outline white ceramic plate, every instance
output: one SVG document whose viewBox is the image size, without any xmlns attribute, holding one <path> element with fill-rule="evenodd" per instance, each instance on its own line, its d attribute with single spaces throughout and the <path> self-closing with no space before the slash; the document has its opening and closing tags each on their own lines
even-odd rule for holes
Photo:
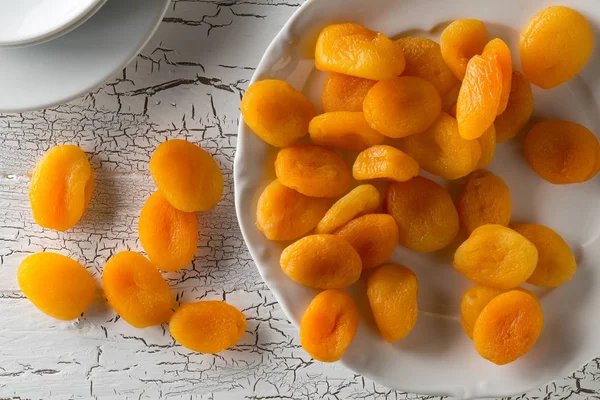
<svg viewBox="0 0 600 400">
<path fill-rule="evenodd" d="M 65 102 L 84 94 L 100 85 L 128 64 L 146 44 L 160 23 L 170 1 L 166 0 L 110 0 L 84 24 L 57 39 L 33 46 L 14 48 L 0 48 L 0 112 L 18 112 L 49 107 Z"/>
<path fill-rule="evenodd" d="M 546 318 L 543 334 L 531 352 L 510 365 L 499 367 L 479 357 L 471 341 L 462 331 L 459 320 L 460 296 L 471 284 L 451 268 L 452 251 L 424 254 L 409 251 L 399 246 L 391 260 L 409 266 L 418 275 L 420 315 L 415 329 L 404 339 L 390 345 L 378 335 L 371 318 L 362 281 L 349 290 L 358 302 L 362 314 L 358 334 L 342 359 L 345 366 L 389 387 L 404 391 L 435 395 L 447 395 L 457 398 L 499 397 L 522 393 L 554 379 L 566 376 L 600 353 L 600 319 L 596 318 L 600 305 L 600 177 L 583 184 L 560 186 L 551 185 L 534 174 L 523 159 L 520 140 L 513 140 L 498 146 L 496 158 L 489 169 L 504 178 L 511 190 L 513 201 L 513 222 L 534 222 L 544 224 L 558 231 L 572 247 L 579 262 L 577 274 L 569 283 L 553 291 L 539 292 Z M 402 34 L 428 36 L 439 41 L 439 32 L 447 22 L 460 18 L 477 18 L 486 22 L 491 37 L 502 37 L 512 48 L 515 66 L 520 69 L 517 48 L 518 32 L 528 19 L 538 11 L 557 2 L 550 0 L 455 0 L 451 2 L 443 0 L 308 0 L 297 12 L 270 45 L 256 71 L 253 81 L 268 78 L 285 80 L 308 95 L 317 106 L 324 74 L 315 70 L 313 57 L 315 39 L 319 31 L 328 24 L 345 21 L 358 22 L 393 37 Z M 257 229 L 255 223 L 256 204 L 261 191 L 275 177 L 272 163 L 276 150 L 263 143 L 244 123 L 240 122 L 235 168 L 236 207 L 243 235 L 262 276 L 293 323 L 298 325 L 302 315 L 317 291 L 300 286 L 283 274 L 279 265 L 279 256 L 284 245 L 268 241 Z M 585 125 L 594 132 L 600 132 L 599 102 L 600 88 L 599 54 L 597 45 L 591 59 L 582 74 L 567 84 L 550 91 L 534 90 L 536 102 L 535 115 L 539 117 L 567 119 Z M 585 15 L 596 31 L 600 25 L 600 9 L 596 0 L 562 0 L 558 2 L 573 7 Z"/>
</svg>

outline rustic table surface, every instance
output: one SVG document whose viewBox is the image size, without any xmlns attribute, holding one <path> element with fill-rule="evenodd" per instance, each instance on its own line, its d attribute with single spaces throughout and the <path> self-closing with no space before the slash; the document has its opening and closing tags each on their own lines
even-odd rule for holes
<svg viewBox="0 0 600 400">
<path fill-rule="evenodd" d="M 235 216 L 232 171 L 235 152 L 239 101 L 267 45 L 300 4 L 302 0 L 174 0 L 158 32 L 134 62 L 99 89 L 76 101 L 48 110 L 0 116 L 0 399 L 86 399 L 91 398 L 156 399 L 160 398 L 245 399 L 422 399 L 431 397 L 395 392 L 379 385 L 338 365 L 317 363 L 300 347 L 296 328 L 285 317 L 267 286 L 263 283 L 244 244 Z M 23 258 L 38 251 L 57 251 L 81 261 L 98 280 L 106 260 L 121 250 L 142 250 L 137 235 L 137 217 L 146 198 L 155 190 L 147 169 L 150 155 L 158 144 L 176 136 L 199 144 L 215 156 L 225 174 L 226 186 L 224 197 L 214 210 L 200 215 L 200 242 L 192 267 L 166 276 L 179 303 L 210 298 L 224 299 L 243 310 L 248 319 L 247 331 L 237 346 L 218 355 L 199 355 L 175 344 L 165 326 L 137 330 L 115 316 L 100 291 L 95 302 L 82 318 L 72 323 L 57 322 L 37 311 L 24 297 L 17 284 L 15 271 Z M 28 201 L 29 176 L 38 158 L 51 147 L 63 143 L 75 143 L 87 151 L 97 175 L 97 184 L 89 210 L 75 228 L 64 233 L 42 229 L 33 222 Z M 577 372 L 518 398 L 533 399 L 600 399 L 600 360 L 595 360 Z"/>
</svg>

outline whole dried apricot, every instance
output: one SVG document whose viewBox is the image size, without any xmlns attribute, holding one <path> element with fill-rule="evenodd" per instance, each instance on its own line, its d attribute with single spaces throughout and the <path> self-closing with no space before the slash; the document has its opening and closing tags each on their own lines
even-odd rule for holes
<svg viewBox="0 0 600 400">
<path fill-rule="evenodd" d="M 385 137 L 381 134 L 369 126 L 362 112 L 352 112 L 341 111 L 337 112 L 330 112 L 322 114 L 316 117 L 310 122 L 309 129 L 310 138 L 316 144 L 321 146 L 350 151 L 363 151 L 371 146 L 383 143 Z"/>
<path fill-rule="evenodd" d="M 239 341 L 246 329 L 246 318 L 244 314 L 234 307 L 222 301 L 201 301 L 182 305 L 172 316 L 169 323 L 171 335 L 178 343 L 191 350 L 198 352 L 212 354 L 218 353 L 233 346 Z"/>
<path fill-rule="evenodd" d="M 44 252 L 31 255 L 25 258 L 20 265 L 18 271 L 18 283 L 24 295 L 42 312 L 54 318 L 61 320 L 72 320 L 77 318 L 81 315 L 94 299 L 96 291 L 96 285 L 94 280 L 83 265 L 68 257 L 59 254 L 48 252 Z"/>
<path fill-rule="evenodd" d="M 372 185 L 365 184 L 357 187 L 341 198 L 329 209 L 325 215 L 319 222 L 314 232 L 321 234 L 324 233 L 332 233 L 353 219 L 366 214 L 371 213 L 379 208 L 381 201 L 379 191 Z"/>
<path fill-rule="evenodd" d="M 482 286 L 473 286 L 463 294 L 461 302 L 461 324 L 466 334 L 472 339 L 473 337 L 473 329 L 479 316 L 485 307 L 492 299 L 506 291 L 506 290 L 490 288 Z"/>
<path fill-rule="evenodd" d="M 511 90 L 512 72 L 512 59 L 510 49 L 503 40 L 496 38 L 487 43 L 481 56 L 496 59 L 500 67 L 502 76 L 502 88 L 500 100 L 497 112 L 498 115 L 502 114 L 506 109 Z"/>
<path fill-rule="evenodd" d="M 363 101 L 371 87 L 375 85 L 378 81 L 363 78 L 355 77 L 343 74 L 333 72 L 328 74 L 323 87 L 321 98 L 322 108 L 324 112 L 346 111 L 353 112 L 363 112 Z"/>
<path fill-rule="evenodd" d="M 302 92 L 295 89 L 285 81 L 277 80 L 263 80 L 251 84 L 243 96 L 240 109 L 245 123 L 265 142 L 276 147 L 285 147 L 291 145 L 299 139 L 307 135 L 309 122 L 317 114 L 313 105 Z"/>
<path fill-rule="evenodd" d="M 481 54 L 487 42 L 487 30 L 483 22 L 475 19 L 461 19 L 453 22 L 446 27 L 442 33 L 440 39 L 440 47 L 443 58 L 450 69 L 458 79 L 463 80 L 465 76 L 465 72 L 469 61 L 473 56 Z"/>
<path fill-rule="evenodd" d="M 501 115 L 497 116 L 494 124 L 496 132 L 496 138 L 497 142 L 504 142 L 516 136 L 525 127 L 529 120 L 534 108 L 534 99 L 530 83 L 520 72 L 513 71 L 511 83 L 511 90 L 507 106 L 505 110 Z"/>
<path fill-rule="evenodd" d="M 89 204 L 94 188 L 94 175 L 86 155 L 80 148 L 74 145 L 61 145 L 50 149 L 38 162 L 32 176 L 29 193 L 30 202 L 35 222 L 42 227 L 61 231 L 65 231 L 73 227 L 80 219 Z"/>
<path fill-rule="evenodd" d="M 352 341 L 357 331 L 359 320 L 359 313 L 358 308 L 351 296 L 341 289 L 331 289 L 319 293 L 312 301 L 303 316 L 300 326 L 300 339 L 302 347 L 316 360 L 324 362 L 333 362 L 340 359 Z"/>
<path fill-rule="evenodd" d="M 481 147 L 481 156 L 477 164 L 476 169 L 482 169 L 488 166 L 493 160 L 495 155 L 496 147 L 496 131 L 495 126 L 496 125 L 492 124 L 489 129 L 484 132 L 477 140 Z"/>
<path fill-rule="evenodd" d="M 417 161 L 407 154 L 393 147 L 386 145 L 377 145 L 369 148 L 360 153 L 356 159 L 352 169 L 353 173 L 353 177 L 357 180 L 384 179 L 402 182 L 406 181 L 418 175 L 419 171 L 419 165 Z"/>
<path fill-rule="evenodd" d="M 394 182 L 387 188 L 385 206 L 386 212 L 394 218 L 399 228 L 399 243 L 413 251 L 428 252 L 439 250 L 447 246 L 452 242 L 459 230 L 459 220 L 457 212 L 452 200 L 447 190 L 435 182 L 423 177 L 418 176 L 406 182 Z"/>
<path fill-rule="evenodd" d="M 221 198 L 224 188 L 223 176 L 217 163 L 210 154 L 198 146 L 185 140 L 177 139 L 171 139 L 159 145 L 152 156 L 149 166 L 152 177 L 159 189 L 172 206 L 179 210 L 186 212 L 205 211 L 215 206 Z"/>
</svg>

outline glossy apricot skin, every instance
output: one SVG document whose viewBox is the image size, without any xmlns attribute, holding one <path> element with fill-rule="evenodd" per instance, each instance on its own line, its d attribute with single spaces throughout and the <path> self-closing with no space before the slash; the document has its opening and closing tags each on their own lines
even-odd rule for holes
<svg viewBox="0 0 600 400">
<path fill-rule="evenodd" d="M 387 214 L 368 214 L 355 219 L 349 222 L 340 229 L 336 231 L 335 235 L 345 240 L 353 246 L 361 258 L 363 269 L 370 269 L 382 264 L 388 260 L 392 255 L 398 243 L 399 237 L 398 228 L 393 217 Z"/>
<path fill-rule="evenodd" d="M 236 308 L 222 301 L 200 301 L 193 303 L 185 304 L 176 310 L 169 322 L 170 332 L 174 339 L 183 346 L 193 351 L 208 354 L 215 354 L 232 347 L 240 340 L 246 329 L 246 316 Z"/>
<path fill-rule="evenodd" d="M 416 275 L 407 267 L 396 264 L 388 264 L 377 267 L 367 280 L 367 296 L 377 326 L 384 339 L 390 343 L 407 336 L 416 324 L 418 316 L 418 283 Z"/>
<path fill-rule="evenodd" d="M 385 179 L 400 182 L 406 181 L 418 175 L 419 171 L 419 164 L 415 159 L 402 151 L 391 146 L 385 145 L 377 145 L 369 148 L 358 155 L 354 163 L 352 170 L 354 179 L 359 180 Z"/>
<path fill-rule="evenodd" d="M 319 222 L 316 227 L 315 232 L 319 234 L 324 233 L 332 233 L 353 219 L 375 211 L 380 207 L 381 201 L 381 197 L 379 191 L 372 185 L 365 184 L 358 186 L 337 201 L 333 205 Z"/>
<path fill-rule="evenodd" d="M 570 80 L 578 74 L 586 64 L 592 53 L 594 38 L 593 32 L 585 17 L 574 10 L 564 6 L 551 6 L 539 12 L 524 26 L 519 39 L 519 48 L 523 72 L 529 81 L 544 89 L 550 89 Z"/>
<path fill-rule="evenodd" d="M 596 137 L 593 133 L 583 126 L 573 122 L 556 120 L 549 120 L 534 124 L 525 136 L 523 148 L 526 160 L 530 166 L 540 177 L 553 184 L 567 184 L 584 182 L 594 177 L 598 171 L 598 159 L 600 155 L 600 146 Z"/>
<path fill-rule="evenodd" d="M 459 223 L 458 214 L 451 198 L 447 190 L 435 182 L 423 177 L 418 176 L 406 182 L 397 182 L 390 184 L 387 190 L 384 208 L 395 220 L 399 229 L 399 243 L 412 250 L 420 252 L 430 252 L 442 249 L 452 242 L 459 230 Z"/>
<path fill-rule="evenodd" d="M 207 211 L 217 204 L 221 198 L 224 188 L 224 180 L 218 164 L 210 154 L 195 144 L 182 139 L 172 139 L 160 144 L 153 154 L 149 164 L 150 172 L 155 183 L 161 192 L 174 208 L 186 212 Z"/>
<path fill-rule="evenodd" d="M 538 260 L 538 251 L 533 243 L 517 232 L 505 226 L 494 224 L 487 224 L 479 227 L 474 230 L 466 241 L 462 243 L 456 251 L 454 256 L 453 267 L 465 277 L 478 285 L 500 289 L 509 289 L 514 288 L 522 284 L 534 273 Z"/>
<path fill-rule="evenodd" d="M 492 299 L 501 294 L 506 292 L 506 290 L 490 288 L 482 286 L 473 286 L 464 293 L 461 300 L 461 325 L 466 334 L 472 339 L 473 337 L 473 329 L 479 316 L 485 307 Z"/>
<path fill-rule="evenodd" d="M 496 134 L 495 125 L 493 124 L 485 131 L 483 135 L 478 138 L 477 140 L 481 147 L 481 156 L 477 165 L 475 169 L 482 169 L 487 167 L 493 160 L 495 155 L 497 142 L 496 138 Z"/>
<path fill-rule="evenodd" d="M 290 146 L 280 150 L 277 155 L 275 163 L 275 171 L 280 183 L 307 196 L 335 198 L 344 195 L 350 190 L 352 177 L 350 168 L 338 154 L 332 150 L 315 145 L 307 145 Z"/>
<path fill-rule="evenodd" d="M 33 254 L 27 257 L 22 261 L 18 269 L 18 280 L 19 286 L 24 295 L 32 302 L 34 306 L 44 313 L 56 319 L 68 321 L 78 318 L 93 301 L 96 291 L 96 285 L 94 280 L 83 265 L 68 257 L 56 253 L 45 252 Z"/>
<path fill-rule="evenodd" d="M 478 227 L 489 224 L 496 224 L 506 226 L 510 223 L 512 212 L 512 202 L 509 188 L 502 178 L 486 170 L 478 170 L 471 174 L 461 191 L 458 199 L 457 206 L 460 222 L 463 229 L 469 235 Z"/>
<path fill-rule="evenodd" d="M 263 80 L 251 84 L 243 96 L 240 109 L 245 123 L 264 141 L 272 146 L 280 148 L 288 146 L 307 135 L 309 123 L 316 114 L 315 108 L 302 92 L 295 89 L 285 81 L 277 80 Z"/>
<path fill-rule="evenodd" d="M 487 42 L 487 30 L 483 22 L 475 19 L 461 19 L 453 22 L 446 27 L 442 33 L 440 39 L 440 45 L 441 53 L 446 63 L 450 69 L 459 80 L 464 80 L 468 62 L 474 56 L 482 53 Z"/>
<path fill-rule="evenodd" d="M 561 236 L 553 230 L 543 225 L 537 224 L 515 224 L 510 227 L 518 232 L 529 240 L 536 246 L 539 255 L 537 266 L 527 282 L 537 286 L 549 288 L 557 287 L 569 281 L 574 275 L 577 268 L 577 264 L 573 252 Z"/>
<path fill-rule="evenodd" d="M 530 118 L 534 108 L 534 99 L 530 82 L 519 72 L 513 71 L 511 83 L 511 90 L 507 106 L 504 112 L 496 118 L 494 124 L 496 132 L 496 142 L 504 142 L 517 136 L 526 126 Z"/>
<path fill-rule="evenodd" d="M 369 126 L 362 112 L 349 112 L 341 111 L 322 114 L 312 119 L 309 126 L 309 134 L 312 142 L 320 146 L 349 151 L 362 151 L 372 146 L 383 143 L 385 137 L 381 134 Z"/>
<path fill-rule="evenodd" d="M 500 67 L 502 76 L 502 88 L 500 100 L 497 112 L 497 115 L 502 114 L 506 109 L 511 90 L 512 76 L 512 58 L 510 50 L 504 41 L 498 38 L 496 38 L 488 42 L 483 51 L 482 56 L 489 58 L 494 58 L 498 63 Z"/>
<path fill-rule="evenodd" d="M 322 108 L 325 113 L 338 111 L 359 112 L 363 112 L 363 101 L 371 87 L 375 85 L 378 81 L 368 79 L 355 77 L 343 74 L 333 72 L 328 74 L 323 87 L 321 97 L 321 102 Z"/>
<path fill-rule="evenodd" d="M 104 267 L 102 278 L 102 283 L 107 300 L 118 315 L 131 325 L 137 328 L 143 328 L 160 324 L 168 321 L 172 313 L 173 301 L 169 286 L 155 266 L 146 258 L 138 253 L 127 251 L 123 251 L 110 258 Z"/>
<path fill-rule="evenodd" d="M 316 360 L 324 362 L 334 362 L 340 359 L 354 338 L 358 327 L 359 319 L 359 313 L 358 308 L 351 296 L 341 289 L 329 289 L 318 294 L 312 301 L 302 317 L 300 328 L 300 339 L 302 347 Z"/>
<path fill-rule="evenodd" d="M 164 271 L 175 271 L 183 268 L 191 263 L 198 245 L 198 221 L 195 213 L 186 213 L 173 207 L 161 192 L 156 192 L 149 197 L 141 211 L 138 226 L 138 232 L 141 244 L 153 264 L 158 268 Z"/>
<path fill-rule="evenodd" d="M 478 317 L 473 330 L 473 338 L 476 350 L 484 358 L 498 365 L 504 365 L 514 361 L 524 355 L 533 347 L 542 331 L 544 323 L 544 315 L 540 304 L 533 294 L 520 290 L 513 290 L 497 296 L 487 304 Z"/>
<path fill-rule="evenodd" d="M 373 31 L 355 23 L 341 23 L 327 26 L 321 31 L 317 40 L 315 51 L 315 66 L 319 71 L 335 72 L 358 77 L 375 80 L 389 79 L 399 75 L 405 70 L 405 60 L 401 47 L 381 33 Z"/>
<path fill-rule="evenodd" d="M 257 208 L 257 227 L 269 240 L 282 241 L 293 240 L 297 239 L 313 230 L 325 215 L 334 201 L 327 198 L 315 198 L 306 196 L 281 184 L 277 179 L 266 187 L 259 198 Z"/>
<path fill-rule="evenodd" d="M 94 188 L 94 174 L 86 155 L 80 148 L 74 145 L 61 145 L 52 148 L 39 160 L 32 175 L 29 192 L 29 198 L 35 222 L 42 227 L 61 231 L 65 231 L 71 228 L 79 221 L 89 204 Z"/>
<path fill-rule="evenodd" d="M 281 255 L 280 264 L 283 272 L 296 282 L 315 289 L 340 289 L 351 285 L 359 279 L 362 269 L 361 258 L 352 245 L 337 236 L 329 234 L 315 234 L 303 238 L 286 247 Z"/>
</svg>

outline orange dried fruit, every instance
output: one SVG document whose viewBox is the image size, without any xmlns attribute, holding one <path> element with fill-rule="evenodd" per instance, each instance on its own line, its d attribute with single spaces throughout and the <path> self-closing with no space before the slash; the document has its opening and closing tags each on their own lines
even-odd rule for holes
<svg viewBox="0 0 600 400">
<path fill-rule="evenodd" d="M 487 30 L 483 22 L 475 19 L 461 19 L 453 22 L 446 27 L 442 33 L 440 39 L 440 43 L 441 53 L 446 63 L 450 69 L 459 80 L 463 80 L 465 76 L 465 72 L 469 61 L 473 56 L 481 54 L 487 42 Z"/>
<path fill-rule="evenodd" d="M 322 108 L 324 112 L 346 111 L 353 112 L 363 112 L 363 101 L 371 87 L 375 85 L 378 81 L 363 78 L 355 77 L 343 74 L 333 72 L 328 74 L 323 87 L 321 98 Z"/>
<path fill-rule="evenodd" d="M 371 213 L 379 208 L 381 201 L 379 191 L 372 185 L 365 184 L 357 187 L 341 198 L 330 208 L 318 224 L 315 230 L 317 234 L 327 233 L 332 233 L 353 219 L 366 214 Z"/>
<path fill-rule="evenodd" d="M 500 67 L 502 76 L 502 88 L 500 100 L 497 112 L 498 115 L 502 114 L 506 109 L 511 91 L 512 71 L 512 59 L 510 49 L 503 40 L 496 38 L 487 43 L 481 56 L 491 58 L 495 58 Z"/>
<path fill-rule="evenodd" d="M 337 112 L 331 112 L 322 114 L 316 117 L 310 122 L 309 129 L 310 138 L 316 144 L 321 146 L 350 151 L 363 151 L 371 146 L 383 143 L 385 137 L 381 134 L 369 126 L 362 112 L 352 112 L 341 111 Z"/>
<path fill-rule="evenodd" d="M 473 286 L 463 294 L 461 302 L 461 324 L 466 334 L 472 339 L 473 337 L 473 329 L 479 316 L 485 307 L 492 299 L 501 294 L 506 292 L 506 290 L 490 288 L 482 286 Z"/>
<path fill-rule="evenodd" d="M 494 124 L 492 124 L 489 129 L 484 132 L 477 140 L 481 147 L 481 156 L 477 164 L 476 169 L 482 169 L 487 167 L 493 160 L 495 155 L 496 147 L 496 130 Z"/>
<path fill-rule="evenodd" d="M 530 83 L 520 72 L 513 71 L 511 83 L 511 90 L 507 106 L 504 112 L 496 118 L 494 123 L 496 132 L 496 138 L 497 142 L 504 142 L 516 136 L 525 127 L 529 120 L 534 108 L 534 99 Z"/>
<path fill-rule="evenodd" d="M 419 165 L 417 161 L 407 154 L 393 147 L 386 145 L 377 145 L 369 148 L 360 153 L 356 159 L 352 168 L 353 177 L 357 180 L 386 179 L 401 182 L 406 181 L 418 175 L 419 171 Z"/>
</svg>

